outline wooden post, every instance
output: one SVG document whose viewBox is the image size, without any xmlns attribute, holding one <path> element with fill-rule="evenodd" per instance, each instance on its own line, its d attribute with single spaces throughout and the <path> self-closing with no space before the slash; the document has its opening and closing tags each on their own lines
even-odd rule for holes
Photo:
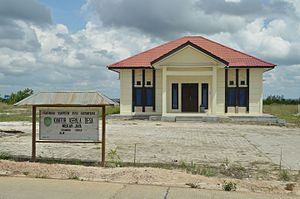
<svg viewBox="0 0 300 199">
<path fill-rule="evenodd" d="M 104 167 L 105 165 L 105 142 L 106 144 L 105 139 L 106 139 L 105 136 L 106 138 L 105 133 L 105 127 L 106 123 L 105 119 L 106 121 L 105 110 L 105 106 L 103 106 L 102 109 L 102 155 L 101 159 L 102 157 L 101 166 Z"/>
<path fill-rule="evenodd" d="M 36 106 L 32 106 L 32 159 L 31 157 L 32 162 L 35 162 L 36 160 Z"/>
</svg>

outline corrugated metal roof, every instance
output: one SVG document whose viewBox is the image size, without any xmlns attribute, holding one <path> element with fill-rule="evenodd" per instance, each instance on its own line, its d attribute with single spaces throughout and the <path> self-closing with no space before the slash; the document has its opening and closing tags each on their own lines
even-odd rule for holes
<svg viewBox="0 0 300 199">
<path fill-rule="evenodd" d="M 77 106 L 96 105 L 113 105 L 117 104 L 104 95 L 99 92 L 92 92 L 69 91 L 65 92 L 40 92 L 32 95 L 22 100 L 15 104 L 17 106 L 22 106 L 43 105 L 73 105 Z"/>
</svg>

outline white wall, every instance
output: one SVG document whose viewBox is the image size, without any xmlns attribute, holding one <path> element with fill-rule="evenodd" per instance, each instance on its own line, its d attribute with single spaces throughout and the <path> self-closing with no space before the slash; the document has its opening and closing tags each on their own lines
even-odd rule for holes
<svg viewBox="0 0 300 199">
<path fill-rule="evenodd" d="M 132 112 L 132 70 L 130 69 L 124 69 L 120 70 L 120 114 L 123 115 L 130 115 L 132 114 L 131 110 Z"/>
<path fill-rule="evenodd" d="M 216 114 L 220 115 L 225 114 L 225 69 L 223 68 L 219 68 L 221 69 L 217 69 L 217 101 Z"/>
<path fill-rule="evenodd" d="M 249 113 L 252 114 L 262 114 L 263 98 L 263 75 L 264 69 L 254 68 L 256 69 L 251 69 L 249 70 L 250 76 L 250 80 L 249 78 L 250 83 L 249 94 Z"/>
<path fill-rule="evenodd" d="M 161 114 L 162 112 L 162 71 L 161 69 L 157 69 L 156 72 L 156 82 L 155 95 L 156 95 L 155 97 L 156 101 L 155 103 L 156 107 L 154 108 L 156 108 L 155 112 Z"/>
</svg>

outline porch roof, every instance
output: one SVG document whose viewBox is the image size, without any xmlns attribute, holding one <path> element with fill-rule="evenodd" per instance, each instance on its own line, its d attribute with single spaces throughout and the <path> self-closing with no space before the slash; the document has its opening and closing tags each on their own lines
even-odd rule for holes
<svg viewBox="0 0 300 199">
<path fill-rule="evenodd" d="M 60 106 L 64 105 L 83 106 L 93 106 L 97 105 L 108 106 L 117 104 L 101 93 L 100 92 L 92 91 L 61 91 L 59 92 L 40 92 L 32 95 L 20 101 L 15 104 L 17 106 L 54 106 L 52 105 Z"/>
<path fill-rule="evenodd" d="M 272 63 L 268 62 L 247 54 L 223 45 L 214 41 L 208 39 L 201 36 L 186 36 L 166 43 L 156 47 L 120 61 L 115 63 L 108 66 L 109 69 L 137 68 L 152 68 L 153 64 L 171 54 L 189 45 L 205 53 L 223 63 L 227 66 L 235 68 L 236 67 L 249 67 L 274 68 L 276 65 Z"/>
</svg>

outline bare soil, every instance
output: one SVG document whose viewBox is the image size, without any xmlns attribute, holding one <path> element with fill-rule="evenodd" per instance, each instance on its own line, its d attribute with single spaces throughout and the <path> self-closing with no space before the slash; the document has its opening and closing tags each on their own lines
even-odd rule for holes
<svg viewBox="0 0 300 199">
<path fill-rule="evenodd" d="M 39 163 L 21 162 L 17 162 L 5 160 L 0 160 L 0 175 L 5 176 L 23 176 L 35 178 L 71 179 L 91 181 L 113 182 L 135 184 L 159 185 L 163 185 L 179 187 L 191 187 L 203 189 L 222 190 L 223 181 L 236 183 L 237 187 L 237 191 L 249 192 L 272 193 L 296 195 L 300 195 L 300 188 L 299 183 L 292 183 L 292 191 L 286 190 L 286 187 L 290 187 L 291 182 L 271 181 L 267 181 L 251 179 L 238 179 L 218 177 L 209 177 L 189 174 L 182 170 L 169 170 L 165 169 L 144 167 L 142 168 L 131 167 L 117 168 L 111 168 L 91 167 L 74 165 L 52 164 Z"/>
</svg>

